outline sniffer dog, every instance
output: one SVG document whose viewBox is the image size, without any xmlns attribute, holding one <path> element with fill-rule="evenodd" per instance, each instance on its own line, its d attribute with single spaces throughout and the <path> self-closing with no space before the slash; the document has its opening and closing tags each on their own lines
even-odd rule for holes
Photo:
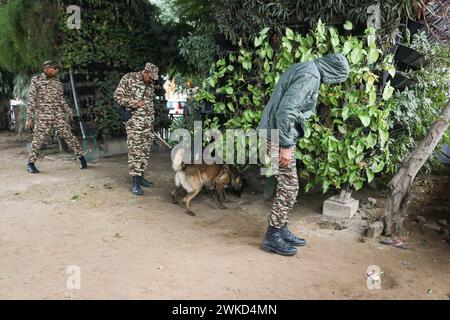
<svg viewBox="0 0 450 320">
<path fill-rule="evenodd" d="M 183 188 L 188 194 L 183 198 L 182 203 L 184 204 L 189 215 L 194 216 L 196 215 L 190 208 L 190 203 L 199 193 L 203 188 L 210 190 L 215 190 L 220 208 L 226 208 L 223 203 L 226 199 L 225 194 L 225 189 L 230 187 L 239 197 L 242 191 L 243 181 L 241 174 L 235 166 L 224 164 L 186 164 L 182 162 L 186 151 L 184 148 L 180 148 L 174 152 L 172 159 L 172 167 L 175 172 L 175 181 L 176 187 L 172 193 L 172 199 L 174 203 L 178 203 L 177 199 L 177 195 Z"/>
</svg>

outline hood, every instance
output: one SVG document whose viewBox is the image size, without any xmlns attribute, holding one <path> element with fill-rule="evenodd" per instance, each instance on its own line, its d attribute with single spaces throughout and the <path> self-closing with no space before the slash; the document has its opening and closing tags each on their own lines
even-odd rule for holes
<svg viewBox="0 0 450 320">
<path fill-rule="evenodd" d="M 349 72 L 349 64 L 345 56 L 339 53 L 335 53 L 315 60 L 315 63 L 321 75 L 322 83 L 339 83 L 344 81 L 348 78 Z"/>
</svg>

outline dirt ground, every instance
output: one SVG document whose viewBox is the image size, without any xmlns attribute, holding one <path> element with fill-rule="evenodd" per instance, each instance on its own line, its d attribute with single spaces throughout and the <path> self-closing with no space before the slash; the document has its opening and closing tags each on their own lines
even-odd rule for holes
<svg viewBox="0 0 450 320">
<path fill-rule="evenodd" d="M 284 257 L 264 252 L 260 247 L 266 226 L 266 216 L 270 209 L 270 202 L 247 190 L 241 198 L 233 198 L 228 209 L 220 210 L 214 199 L 205 192 L 191 203 L 197 217 L 188 216 L 183 209 L 170 201 L 173 179 L 169 153 L 156 153 L 152 155 L 146 176 L 157 184 L 155 189 L 146 189 L 144 197 L 136 197 L 129 192 L 130 184 L 125 156 L 104 159 L 81 172 L 76 161 L 63 161 L 56 155 L 36 163 L 42 174 L 31 175 L 25 171 L 27 137 L 18 138 L 11 133 L 1 132 L 0 137 L 0 298 L 5 299 L 371 299 L 450 299 L 450 246 L 439 233 L 407 220 L 408 234 L 401 238 L 412 248 L 405 250 L 381 245 L 375 240 L 361 241 L 358 232 L 351 228 L 339 230 L 321 221 L 321 206 L 325 196 L 300 196 L 292 217 L 291 228 L 307 239 L 310 244 L 293 257 Z M 431 221 L 449 213 L 448 177 L 431 177 L 434 192 L 424 192 L 424 199 L 410 216 L 421 214 Z M 366 272 L 369 265 L 377 265 L 383 271 L 381 289 L 368 289 Z M 69 290 L 67 267 L 79 265 L 81 273 L 81 289 Z M 361 201 L 374 196 L 378 201 L 374 211 L 382 212 L 383 195 L 369 188 L 355 195 Z M 440 210 L 431 209 L 435 205 L 440 205 Z"/>
</svg>

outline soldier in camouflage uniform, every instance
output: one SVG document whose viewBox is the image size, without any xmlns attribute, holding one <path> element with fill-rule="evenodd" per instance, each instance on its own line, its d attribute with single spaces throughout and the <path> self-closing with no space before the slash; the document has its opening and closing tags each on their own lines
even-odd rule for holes
<svg viewBox="0 0 450 320">
<path fill-rule="evenodd" d="M 132 193 L 136 195 L 144 195 L 141 186 L 148 187 L 153 187 L 154 183 L 147 181 L 144 177 L 144 172 L 148 164 L 150 154 L 150 150 L 153 139 L 153 126 L 155 114 L 153 103 L 154 95 L 154 83 L 159 77 L 159 71 L 157 67 L 151 63 L 147 63 L 143 71 L 137 72 L 132 72 L 127 74 L 121 79 L 120 83 L 115 92 L 115 100 L 121 105 L 132 111 L 132 115 L 130 119 L 126 124 L 128 151 L 129 172 L 132 177 Z"/>
<path fill-rule="evenodd" d="M 312 61 L 294 64 L 288 68 L 280 78 L 269 101 L 265 107 L 259 126 L 260 129 L 275 130 L 279 135 L 280 146 L 274 146 L 270 141 L 268 150 L 271 150 L 272 158 L 279 159 L 280 165 L 276 174 L 277 188 L 275 199 L 268 221 L 269 225 L 263 243 L 263 247 L 266 251 L 270 251 L 289 256 L 297 253 L 295 246 L 306 246 L 306 241 L 295 236 L 288 228 L 287 224 L 299 190 L 299 185 L 296 164 L 295 153 L 297 141 L 301 138 L 306 129 L 306 120 L 316 113 L 316 106 L 321 83 L 339 83 L 344 81 L 348 78 L 349 70 L 348 60 L 341 54 L 337 53 Z"/>
<path fill-rule="evenodd" d="M 73 114 L 63 96 L 63 88 L 61 83 L 57 76 L 59 72 L 59 67 L 57 63 L 50 61 L 46 61 L 43 65 L 43 74 L 37 76 L 32 79 L 30 84 L 28 100 L 27 121 L 26 126 L 30 129 L 34 128 L 34 134 L 28 161 L 27 170 L 31 173 L 39 173 L 39 171 L 35 166 L 39 151 L 44 141 L 50 134 L 53 128 L 56 128 L 61 137 L 65 140 L 70 149 L 74 151 L 81 163 L 81 169 L 86 169 L 87 165 L 83 151 L 77 138 L 72 134 L 70 126 L 65 119 L 65 113 L 69 114 L 72 119 Z M 32 121 L 34 116 L 35 125 Z"/>
</svg>

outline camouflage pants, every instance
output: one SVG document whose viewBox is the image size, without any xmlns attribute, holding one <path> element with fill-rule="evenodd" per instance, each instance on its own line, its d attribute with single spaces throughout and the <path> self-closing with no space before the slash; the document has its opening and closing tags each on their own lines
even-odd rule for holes
<svg viewBox="0 0 450 320">
<path fill-rule="evenodd" d="M 128 151 L 128 156 L 129 172 L 131 176 L 139 176 L 143 174 L 148 164 L 153 137 L 153 117 L 142 117 L 134 115 L 126 124 Z"/>
<path fill-rule="evenodd" d="M 33 142 L 32 140 L 31 149 L 29 155 L 29 162 L 35 162 L 37 159 L 40 150 L 46 138 L 50 135 L 53 128 L 57 129 L 59 134 L 65 141 L 70 149 L 73 150 L 78 157 L 85 155 L 79 142 L 76 137 L 72 134 L 70 125 L 62 118 L 57 118 L 49 120 L 42 119 L 36 120 L 36 125 L 34 129 Z"/>
<path fill-rule="evenodd" d="M 275 196 L 272 208 L 268 221 L 269 225 L 276 228 L 281 228 L 288 222 L 299 191 L 299 185 L 296 165 L 295 152 L 296 148 L 293 146 L 293 157 L 288 166 L 283 166 L 279 165 L 278 171 L 275 176 L 277 183 L 276 195 Z M 279 152 L 279 148 L 272 148 L 269 141 L 268 149 L 270 153 Z"/>
</svg>

